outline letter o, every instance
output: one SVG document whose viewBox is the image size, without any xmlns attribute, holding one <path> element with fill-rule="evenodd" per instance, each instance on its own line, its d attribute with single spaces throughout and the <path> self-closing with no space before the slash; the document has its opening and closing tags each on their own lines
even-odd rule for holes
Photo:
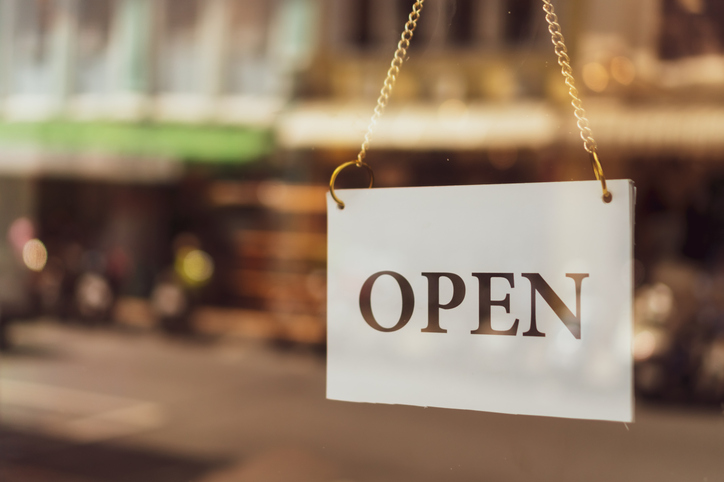
<svg viewBox="0 0 724 482">
<path fill-rule="evenodd" d="M 391 271 L 382 271 L 374 274 L 367 279 L 361 288 L 359 302 L 362 315 L 366 322 L 374 329 L 383 332 L 394 332 L 404 327 L 409 321 L 412 316 L 414 309 L 414 295 L 412 287 L 405 277 L 398 273 Z M 371 294 L 372 288 L 376 280 L 383 275 L 388 275 L 394 278 L 397 282 L 400 288 L 402 299 L 402 308 L 399 320 L 395 325 L 389 328 L 385 328 L 378 323 L 374 317 L 371 306 Z"/>
</svg>

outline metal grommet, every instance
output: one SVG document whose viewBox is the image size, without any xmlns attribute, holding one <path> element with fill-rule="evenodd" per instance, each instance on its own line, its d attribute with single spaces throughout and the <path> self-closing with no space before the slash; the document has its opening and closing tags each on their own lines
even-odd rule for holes
<svg viewBox="0 0 724 482">
<path fill-rule="evenodd" d="M 596 179 L 600 181 L 601 183 L 603 194 L 602 198 L 605 203 L 610 203 L 613 198 L 612 194 L 607 188 L 606 179 L 604 175 L 602 167 L 596 151 L 594 150 L 589 152 L 591 160 L 592 165 Z"/>
<path fill-rule="evenodd" d="M 337 204 L 339 209 L 344 209 L 345 203 L 338 198 L 335 193 L 334 185 L 337 177 L 342 170 L 349 166 L 354 165 L 357 167 L 362 167 L 366 168 L 369 174 L 370 178 L 370 183 L 368 188 L 372 188 L 374 183 L 374 176 L 373 172 L 371 168 L 368 164 L 363 161 L 359 161 L 355 160 L 344 163 L 337 167 L 333 173 L 330 180 L 330 194 Z"/>
</svg>

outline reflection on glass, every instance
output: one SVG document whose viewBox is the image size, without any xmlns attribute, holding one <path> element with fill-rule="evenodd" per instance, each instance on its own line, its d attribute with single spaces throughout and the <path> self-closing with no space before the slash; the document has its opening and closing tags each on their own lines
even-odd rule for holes
<svg viewBox="0 0 724 482">
<path fill-rule="evenodd" d="M 14 4 L 15 12 L 13 35 L 13 50 L 12 89 L 15 94 L 45 94 L 51 90 L 52 84 L 52 61 L 53 27 L 58 18 L 58 2 L 51 0 L 23 0 Z"/>
<path fill-rule="evenodd" d="M 199 31 L 202 3 L 198 0 L 166 0 L 163 4 L 163 10 L 158 62 L 160 88 L 162 92 L 177 93 L 197 93 L 201 88 L 201 61 L 199 49 Z"/>
<path fill-rule="evenodd" d="M 111 24 L 111 17 L 115 4 L 115 0 L 81 0 L 78 5 L 77 48 L 77 65 L 75 70 L 77 91 L 84 93 L 100 93 L 106 91 L 108 84 L 108 64 Z"/>
<path fill-rule="evenodd" d="M 271 16 L 275 1 L 255 2 L 247 0 L 234 0 L 231 4 L 228 49 L 229 47 L 229 60 L 227 77 L 228 89 L 231 93 L 248 93 L 259 94 L 264 93 L 269 87 L 272 72 L 267 53 L 269 41 Z"/>
</svg>

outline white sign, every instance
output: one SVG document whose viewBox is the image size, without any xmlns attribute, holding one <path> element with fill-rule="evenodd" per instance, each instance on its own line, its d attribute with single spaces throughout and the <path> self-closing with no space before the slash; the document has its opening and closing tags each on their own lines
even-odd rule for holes
<svg viewBox="0 0 724 482">
<path fill-rule="evenodd" d="M 632 250 L 634 187 L 629 180 L 608 181 L 614 201 L 604 204 L 598 181 L 504 185 L 344 190 L 337 193 L 347 206 L 341 210 L 328 195 L 328 341 L 327 398 L 338 400 L 413 405 L 521 414 L 630 422 L 633 418 L 632 361 Z"/>
</svg>

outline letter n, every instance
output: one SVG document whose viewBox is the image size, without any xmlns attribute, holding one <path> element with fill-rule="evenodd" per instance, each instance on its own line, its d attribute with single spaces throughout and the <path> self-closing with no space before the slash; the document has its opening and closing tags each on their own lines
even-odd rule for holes
<svg viewBox="0 0 724 482">
<path fill-rule="evenodd" d="M 561 299 L 538 273 L 523 273 L 522 276 L 528 279 L 531 284 L 531 316 L 530 329 L 522 335 L 525 336 L 544 337 L 545 334 L 537 330 L 536 311 L 536 293 L 539 293 L 543 299 L 553 310 L 558 317 L 573 335 L 577 339 L 581 339 L 581 288 L 582 280 L 590 276 L 587 274 L 566 274 L 566 276 L 574 280 L 576 288 L 576 314 L 574 315 Z"/>
</svg>

